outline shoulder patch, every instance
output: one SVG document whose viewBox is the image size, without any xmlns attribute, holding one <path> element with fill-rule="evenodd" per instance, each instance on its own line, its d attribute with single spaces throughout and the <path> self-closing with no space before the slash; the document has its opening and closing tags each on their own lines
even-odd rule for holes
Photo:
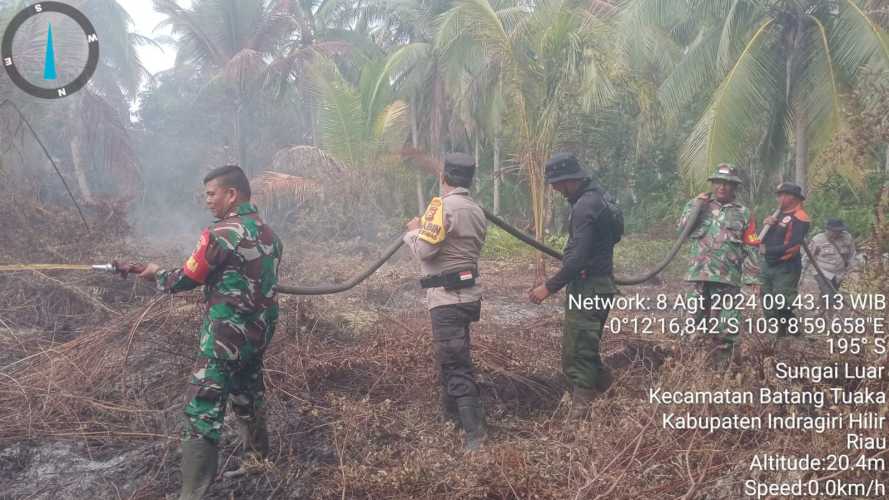
<svg viewBox="0 0 889 500">
<path fill-rule="evenodd" d="M 435 197 L 430 202 L 424 214 L 420 220 L 420 229 L 418 238 L 430 244 L 434 245 L 439 244 L 445 240 L 446 234 L 444 225 L 443 206 L 441 197 Z"/>
<path fill-rule="evenodd" d="M 795 210 L 795 211 L 793 215 L 799 220 L 805 222 L 810 222 L 810 219 L 806 211 L 801 207 L 800 207 Z"/>
<path fill-rule="evenodd" d="M 210 229 L 205 229 L 202 233 L 198 245 L 183 267 L 183 273 L 191 279 L 198 283 L 203 284 L 209 272 L 209 265 L 206 258 L 207 249 L 210 243 Z"/>
</svg>

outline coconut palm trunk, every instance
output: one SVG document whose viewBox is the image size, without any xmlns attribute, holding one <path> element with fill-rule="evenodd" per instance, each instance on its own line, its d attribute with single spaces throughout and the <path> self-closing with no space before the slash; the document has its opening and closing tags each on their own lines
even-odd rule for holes
<svg viewBox="0 0 889 500">
<path fill-rule="evenodd" d="M 493 141 L 493 213 L 496 215 L 500 215 L 500 198 L 501 178 L 500 155 L 500 147 L 499 134 L 495 134 Z M 887 162 L 889 162 L 889 152 L 887 152 Z"/>
</svg>

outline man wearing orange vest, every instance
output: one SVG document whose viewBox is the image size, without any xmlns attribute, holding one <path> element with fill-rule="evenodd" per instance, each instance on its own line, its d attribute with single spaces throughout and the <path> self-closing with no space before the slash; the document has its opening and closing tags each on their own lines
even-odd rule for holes
<svg viewBox="0 0 889 500">
<path fill-rule="evenodd" d="M 771 216 L 765 217 L 764 224 L 770 226 L 761 243 L 764 256 L 761 269 L 761 275 L 764 316 L 777 327 L 777 336 L 782 337 L 787 336 L 789 324 L 794 317 L 792 306 L 798 295 L 798 286 L 802 269 L 801 258 L 801 248 L 810 227 L 810 218 L 803 208 L 802 203 L 805 198 L 800 186 L 791 182 L 782 182 L 776 191 L 780 209 L 779 217 Z"/>
</svg>

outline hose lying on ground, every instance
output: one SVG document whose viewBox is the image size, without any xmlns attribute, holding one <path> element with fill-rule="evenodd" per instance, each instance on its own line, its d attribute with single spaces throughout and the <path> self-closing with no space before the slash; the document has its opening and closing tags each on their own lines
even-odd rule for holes
<svg viewBox="0 0 889 500">
<path fill-rule="evenodd" d="M 343 283 L 312 286 L 300 286 L 278 285 L 275 289 L 280 293 L 298 295 L 321 295 L 337 293 L 353 288 L 375 272 L 380 267 L 400 248 L 403 243 L 401 235 L 397 240 L 392 242 L 385 250 L 383 255 L 357 276 Z M 695 204 L 688 218 L 689 222 L 685 227 L 668 254 L 652 271 L 636 276 L 626 278 L 620 277 L 615 277 L 615 283 L 619 285 L 634 285 L 647 281 L 662 271 L 678 253 L 682 245 L 695 227 L 703 205 L 701 202 Z M 537 241 L 503 220 L 486 209 L 482 208 L 486 218 L 494 224 L 521 241 L 546 254 L 559 260 L 563 259 L 563 254 Z"/>
<path fill-rule="evenodd" d="M 384 251 L 383 255 L 366 269 L 358 275 L 351 279 L 343 283 L 313 286 L 294 286 L 280 285 L 276 286 L 276 290 L 280 293 L 296 295 L 323 295 L 337 293 L 350 289 L 363 281 L 371 275 L 399 250 L 404 242 L 400 236 L 397 240 L 392 242 Z"/>
</svg>

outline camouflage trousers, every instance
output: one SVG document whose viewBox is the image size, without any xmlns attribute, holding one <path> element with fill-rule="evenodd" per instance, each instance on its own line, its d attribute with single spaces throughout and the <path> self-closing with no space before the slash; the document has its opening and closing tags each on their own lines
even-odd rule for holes
<svg viewBox="0 0 889 500">
<path fill-rule="evenodd" d="M 470 323 L 480 320 L 481 301 L 474 302 L 439 306 L 430 310 L 433 337 L 435 344 L 436 359 L 439 370 L 439 380 L 442 386 L 443 393 L 452 401 L 462 397 L 471 396 L 478 396 L 479 392 L 474 376 L 474 371 L 470 353 Z"/>
<path fill-rule="evenodd" d="M 761 271 L 761 291 L 763 295 L 762 303 L 764 317 L 768 319 L 775 319 L 778 327 L 777 336 L 784 336 L 788 334 L 787 322 L 794 318 L 792 305 L 798 296 L 798 288 L 801 275 L 801 265 L 797 262 L 790 262 L 773 264 L 763 261 Z M 779 296 L 783 298 L 776 303 L 771 301 Z M 778 307 L 779 302 L 783 302 L 783 307 Z M 771 296 L 768 300 L 766 296 Z M 781 323 L 782 319 L 786 322 Z"/>
<path fill-rule="evenodd" d="M 713 309 L 715 305 L 730 304 L 737 302 L 733 300 L 720 300 L 719 297 L 740 295 L 740 287 L 717 282 L 701 281 L 696 281 L 694 290 L 689 295 L 689 303 L 696 303 L 701 305 L 694 314 L 696 324 L 709 318 L 715 314 L 718 319 L 715 329 L 717 333 L 713 337 L 714 341 L 731 346 L 738 342 L 738 332 L 741 326 L 742 315 L 739 309 L 720 307 L 715 312 Z M 733 334 L 729 329 L 731 324 L 735 325 Z M 706 323 L 705 328 L 710 329 L 710 324 Z"/>
<path fill-rule="evenodd" d="M 264 405 L 264 387 L 262 375 L 262 357 L 258 356 L 248 360 L 226 360 L 202 357 L 202 365 L 191 377 L 185 409 L 185 423 L 182 435 L 182 439 L 194 439 L 203 437 L 215 443 L 220 440 L 227 402 L 231 402 L 232 410 L 239 419 L 247 423 L 261 417 L 260 413 Z"/>
<path fill-rule="evenodd" d="M 600 354 L 600 343 L 606 321 L 611 307 L 585 308 L 571 307 L 570 297 L 574 296 L 576 301 L 582 304 L 585 298 L 597 298 L 606 299 L 614 295 L 613 293 L 600 293 L 597 278 L 582 278 L 570 282 L 566 288 L 565 314 L 562 335 L 562 370 L 570 386 L 605 391 L 611 383 L 611 375 L 608 369 L 602 362 Z"/>
</svg>

